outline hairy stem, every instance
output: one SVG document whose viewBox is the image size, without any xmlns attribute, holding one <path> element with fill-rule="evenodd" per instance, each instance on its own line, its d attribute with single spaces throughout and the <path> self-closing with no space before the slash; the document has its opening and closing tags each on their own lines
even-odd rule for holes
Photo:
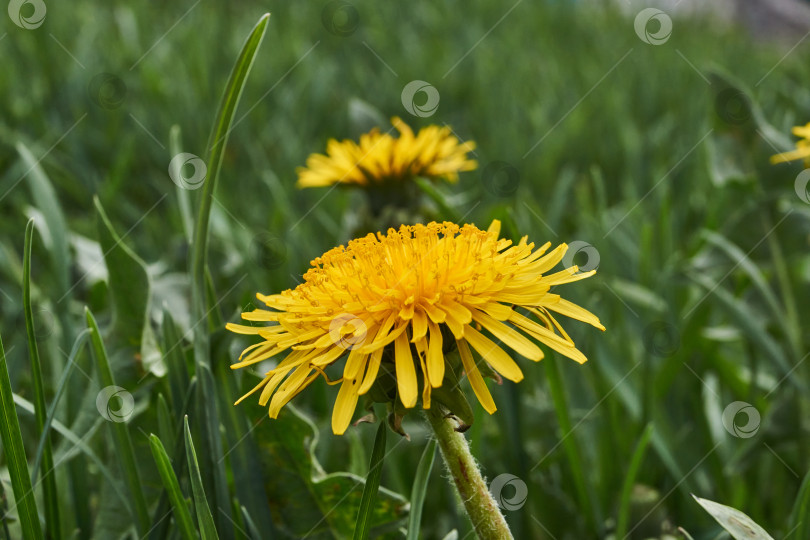
<svg viewBox="0 0 810 540">
<path fill-rule="evenodd" d="M 425 412 L 437 440 L 445 463 L 452 476 L 453 482 L 478 537 L 485 540 L 500 540 L 513 538 L 503 515 L 489 492 L 477 464 L 470 451 L 466 438 L 461 434 L 455 431 L 452 422 L 435 406 Z"/>
</svg>

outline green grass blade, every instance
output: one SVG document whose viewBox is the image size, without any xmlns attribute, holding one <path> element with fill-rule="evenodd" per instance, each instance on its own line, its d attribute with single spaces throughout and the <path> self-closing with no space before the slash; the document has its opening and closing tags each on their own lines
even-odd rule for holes
<svg viewBox="0 0 810 540">
<path fill-rule="evenodd" d="M 51 241 L 49 247 L 53 260 L 60 292 L 67 290 L 68 286 L 70 262 L 70 254 L 68 242 L 68 229 L 64 215 L 52 184 L 42 167 L 40 162 L 22 142 L 17 142 L 15 147 L 29 171 L 28 179 L 35 205 L 42 213 Z"/>
<path fill-rule="evenodd" d="M 372 513 L 372 506 L 377 494 L 380 484 L 383 463 L 385 456 L 386 444 L 387 422 L 380 420 L 371 456 L 368 475 L 366 477 L 365 484 L 357 517 L 353 536 L 354 540 L 364 540 L 368 535 L 370 518 Z"/>
<path fill-rule="evenodd" d="M 15 407 L 5 352 L 0 337 L 0 432 L 9 475 L 15 497 L 15 502 L 23 535 L 26 540 L 43 538 L 36 505 L 28 469 L 19 422 Z"/>
<path fill-rule="evenodd" d="M 569 413 L 570 409 L 558 363 L 558 357 L 547 357 L 544 361 L 548 383 L 561 432 L 562 444 L 567 457 L 574 481 L 574 486 L 581 506 L 585 515 L 585 519 L 592 528 L 597 527 L 602 521 L 595 515 L 591 497 L 585 481 L 586 476 L 584 467 L 575 436 L 573 434 L 573 429 Z"/>
<path fill-rule="evenodd" d="M 808 472 L 804 478 L 789 518 L 786 530 L 790 532 L 786 539 L 803 539 L 810 538 L 810 521 L 807 516 L 810 516 L 810 472 Z"/>
<path fill-rule="evenodd" d="M 263 536 L 256 526 L 253 520 L 245 506 L 239 506 L 243 517 L 244 523 L 250 538 L 255 539 L 262 538 Z"/>
<path fill-rule="evenodd" d="M 170 502 L 166 492 L 164 491 L 153 513 L 152 525 L 149 536 L 150 540 L 162 540 L 169 537 L 170 523 L 163 518 L 170 510 Z M 175 473 L 178 478 L 183 477 L 186 468 L 187 460 L 180 458 L 185 452 L 184 423 L 177 422 L 173 439 L 175 441 L 172 454 L 177 459 Z M 197 384 L 196 378 L 192 378 L 189 383 L 187 388 L 185 397 L 182 401 L 181 408 L 181 413 L 176 417 L 180 418 L 185 417 L 190 410 L 195 392 Z"/>
<path fill-rule="evenodd" d="M 133 501 L 136 517 L 136 527 L 140 535 L 144 535 L 148 531 L 149 523 L 149 516 L 144 496 L 141 487 L 141 481 L 137 466 L 133 444 L 127 427 L 126 422 L 111 422 L 111 427 L 115 444 L 117 456 L 120 460 L 126 483 Z M 105 347 L 95 319 L 89 309 L 85 308 L 87 325 L 91 332 L 91 339 L 99 378 L 103 387 L 115 386 L 115 382 Z"/>
<path fill-rule="evenodd" d="M 203 486 L 196 454 L 188 424 L 188 417 L 184 416 L 184 435 L 186 446 L 186 453 L 193 495 L 193 499 L 196 511 L 198 524 L 202 540 L 217 539 L 218 537 L 215 527 L 213 517 L 207 502 Z"/>
<path fill-rule="evenodd" d="M 230 505 L 227 498 L 227 484 L 222 463 L 222 450 L 219 430 L 216 389 L 207 383 L 210 376 L 199 372 L 210 365 L 210 347 L 207 320 L 211 309 L 206 308 L 206 265 L 208 232 L 211 208 L 221 165 L 236 110 L 247 79 L 266 31 L 270 14 L 265 14 L 259 20 L 247 38 L 233 67 L 219 106 L 209 139 L 209 157 L 207 163 L 207 177 L 203 185 L 193 239 L 191 262 L 192 319 L 199 323 L 194 334 L 194 357 L 200 383 L 199 403 L 200 427 L 205 445 L 205 479 L 215 507 L 222 510 L 216 515 L 221 531 L 226 539 L 230 538 Z"/>
<path fill-rule="evenodd" d="M 59 382 L 54 396 L 50 405 L 45 423 L 41 433 L 33 468 L 32 478 L 35 477 L 42 461 L 45 444 L 55 416 L 59 402 L 62 396 L 67 388 L 67 384 L 73 371 L 76 366 L 76 358 L 83 348 L 90 335 L 90 329 L 84 329 L 77 336 L 68 358 L 68 362 L 63 372 Z"/>
<path fill-rule="evenodd" d="M 409 518 L 407 532 L 407 540 L 418 540 L 420 531 L 422 512 L 427 490 L 428 483 L 434 462 L 437 443 L 435 439 L 431 439 L 428 443 L 421 457 L 417 468 L 411 493 Z"/>
<path fill-rule="evenodd" d="M 160 439 L 152 433 L 149 438 L 151 450 L 157 466 L 158 471 L 174 510 L 174 515 L 177 527 L 182 537 L 186 540 L 194 540 L 198 537 L 193 524 L 192 517 L 187 505 L 171 463 L 171 461 Z"/>
<path fill-rule="evenodd" d="M 107 482 L 109 482 L 124 507 L 126 507 L 133 519 L 135 518 L 135 513 L 128 495 L 121 490 L 120 484 L 110 470 L 101 459 L 85 442 L 82 437 L 77 435 L 69 428 L 57 420 L 53 420 L 51 425 L 52 429 L 61 435 L 71 443 L 74 448 L 89 458 L 96 466 Z M 35 408 L 33 403 L 14 393 L 13 399 L 16 406 L 32 415 L 35 415 Z M 62 457 L 62 461 L 69 458 Z M 86 437 L 87 433 L 82 435 Z"/>
<path fill-rule="evenodd" d="M 36 422 L 40 435 L 45 440 L 42 449 L 42 460 L 44 471 L 42 475 L 43 493 L 43 502 L 45 507 L 46 529 L 48 536 L 56 539 L 61 538 L 61 526 L 56 479 L 51 441 L 45 429 L 47 414 L 44 385 L 41 362 L 38 349 L 35 332 L 31 299 L 31 262 L 34 225 L 34 220 L 30 219 L 25 230 L 23 269 L 23 305 L 28 346 L 32 377 Z M 37 470 L 35 466 L 31 481 L 36 483 Z"/>
<path fill-rule="evenodd" d="M 161 441 L 165 440 L 167 445 L 171 448 L 173 448 L 175 444 L 174 432 L 172 419 L 168 405 L 162 393 L 159 392 L 157 400 L 157 411 L 158 433 L 159 431 Z"/>
<path fill-rule="evenodd" d="M 623 484 L 619 500 L 619 505 L 617 515 L 617 524 L 615 538 L 624 538 L 626 533 L 629 521 L 630 509 L 630 501 L 633 485 L 635 484 L 637 476 L 647 450 L 653 431 L 653 424 L 648 424 L 639 439 L 633 452 L 631 459 Z"/>
<path fill-rule="evenodd" d="M 168 381 L 170 391 L 169 395 L 173 410 L 176 418 L 181 418 L 184 413 L 183 409 L 184 401 L 190 382 L 190 377 L 183 348 L 183 338 L 180 336 L 173 318 L 169 310 L 164 308 L 163 313 L 162 333 L 163 339 L 164 361 L 166 365 Z"/>
<path fill-rule="evenodd" d="M 204 184 L 194 234 L 192 262 L 194 292 L 202 302 L 205 296 L 205 288 L 204 273 L 210 212 L 222 161 L 236 110 L 249 74 L 266 31 L 270 14 L 268 13 L 260 18 L 245 42 L 230 75 L 227 85 L 223 94 L 209 140 L 208 146 L 210 154 L 207 163 L 207 178 Z"/>
</svg>

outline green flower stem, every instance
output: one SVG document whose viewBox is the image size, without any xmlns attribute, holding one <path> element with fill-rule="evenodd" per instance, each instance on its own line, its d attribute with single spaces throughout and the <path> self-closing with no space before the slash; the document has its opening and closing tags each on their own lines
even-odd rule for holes
<svg viewBox="0 0 810 540">
<path fill-rule="evenodd" d="M 476 462 L 470 451 L 466 438 L 455 430 L 451 422 L 435 404 L 426 414 L 439 445 L 444 462 L 451 474 L 457 491 L 478 537 L 484 540 L 501 540 L 513 538 L 503 515 L 490 494 Z"/>
</svg>

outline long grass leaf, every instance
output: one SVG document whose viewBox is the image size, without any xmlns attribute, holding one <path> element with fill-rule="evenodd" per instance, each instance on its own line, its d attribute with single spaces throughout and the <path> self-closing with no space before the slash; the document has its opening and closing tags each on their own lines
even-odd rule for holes
<svg viewBox="0 0 810 540">
<path fill-rule="evenodd" d="M 421 520 L 424 503 L 426 496 L 428 483 L 434 462 L 437 443 L 435 439 L 431 439 L 426 446 L 418 464 L 411 493 L 409 518 L 407 532 L 407 540 L 418 540 L 421 526 Z"/>
<path fill-rule="evenodd" d="M 186 540 L 193 540 L 197 538 L 196 531 L 194 527 L 192 517 L 187 505 L 171 463 L 171 461 L 160 439 L 152 433 L 149 438 L 151 450 L 157 466 L 158 471 L 169 498 L 173 507 L 175 520 L 179 531 L 182 537 Z"/>
<path fill-rule="evenodd" d="M 790 533 L 786 538 L 789 539 L 805 539 L 810 538 L 810 519 L 807 518 L 810 516 L 810 472 L 808 472 L 803 479 L 801 486 L 789 518 L 787 529 Z"/>
<path fill-rule="evenodd" d="M 208 315 L 214 308 L 208 309 L 206 299 L 206 265 L 208 232 L 211 208 L 222 161 L 238 104 L 267 27 L 270 14 L 266 14 L 261 17 L 248 36 L 233 67 L 218 109 L 209 139 L 209 157 L 207 163 L 207 176 L 204 182 L 194 232 L 191 257 L 192 305 L 193 320 L 197 321 L 194 337 L 194 354 L 200 385 L 198 413 L 202 420 L 199 425 L 206 447 L 204 452 L 206 480 L 215 507 L 222 510 L 216 514 L 219 529 L 226 539 L 232 538 L 230 530 L 231 505 L 227 498 L 227 484 L 224 473 L 215 388 L 208 384 L 208 378 L 200 371 L 209 366 L 210 347 L 207 321 Z"/>
<path fill-rule="evenodd" d="M 35 477 L 40 466 L 45 445 L 53 421 L 61 398 L 67 388 L 67 384 L 73 371 L 76 366 L 76 358 L 83 348 L 87 341 L 90 335 L 90 329 L 84 329 L 77 335 L 70 353 L 68 357 L 68 361 L 59 382 L 54 396 L 51 402 L 44 425 L 42 429 L 32 472 L 32 478 Z"/>
<path fill-rule="evenodd" d="M 206 497 L 203 486 L 196 454 L 188 424 L 188 417 L 184 416 L 184 438 L 186 446 L 186 454 L 193 495 L 199 529 L 202 540 L 217 539 L 218 537 L 213 518 Z"/>
<path fill-rule="evenodd" d="M 590 493 L 585 480 L 586 476 L 583 462 L 576 439 L 573 435 L 573 429 L 569 414 L 570 409 L 566 395 L 562 378 L 556 358 L 551 357 L 544 360 L 549 387 L 561 432 L 563 448 L 566 454 L 573 477 L 575 489 L 586 520 L 591 527 L 596 527 L 602 521 L 596 516 Z"/>
<path fill-rule="evenodd" d="M 379 488 L 386 447 L 386 436 L 388 427 L 386 421 L 380 421 L 375 439 L 370 461 L 368 474 L 366 478 L 353 536 L 354 540 L 364 540 L 368 535 L 370 518 L 372 513 L 372 507 L 373 503 L 376 499 L 377 492 Z"/>
<path fill-rule="evenodd" d="M 51 424 L 51 428 L 64 437 L 67 441 L 71 443 L 73 448 L 85 455 L 93 462 L 107 482 L 109 482 L 124 507 L 128 510 L 133 519 L 135 519 L 135 512 L 129 497 L 122 489 L 119 482 L 101 459 L 87 444 L 82 437 L 78 436 L 69 428 L 57 420 L 52 420 Z M 33 403 L 14 393 L 13 400 L 17 407 L 32 415 L 36 414 Z M 64 461 L 70 458 L 63 456 L 60 461 Z M 84 434 L 85 438 L 89 434 Z M 90 432 L 94 431 L 94 427 Z"/>
<path fill-rule="evenodd" d="M 126 484 L 132 498 L 136 515 L 136 528 L 141 536 L 148 532 L 149 516 L 143 492 L 141 488 L 141 479 L 137 468 L 134 447 L 125 421 L 113 421 L 111 427 L 116 449 L 117 456 L 120 461 Z M 95 319 L 89 309 L 85 308 L 87 325 L 91 332 L 91 339 L 99 378 L 103 387 L 112 387 L 116 386 L 105 347 Z"/>
<path fill-rule="evenodd" d="M 23 536 L 26 540 L 43 538 L 25 454 L 19 422 L 15 406 L 4 348 L 0 337 L 0 434 L 2 438 L 3 448 L 15 498 L 15 502 Z"/>
<path fill-rule="evenodd" d="M 54 471 L 53 451 L 50 438 L 45 431 L 47 412 L 42 368 L 35 331 L 31 298 L 31 262 L 34 227 L 34 220 L 30 219 L 26 227 L 24 245 L 23 272 L 23 306 L 32 378 L 36 423 L 40 436 L 45 440 L 42 449 L 42 461 L 44 470 L 42 475 L 43 493 L 46 521 L 46 532 L 49 537 L 57 539 L 61 538 L 61 526 L 56 478 Z M 36 483 L 37 468 L 33 472 L 31 481 Z"/>
<path fill-rule="evenodd" d="M 647 450 L 653 431 L 653 424 L 648 424 L 642 433 L 634 449 L 626 475 L 623 484 L 619 499 L 619 505 L 617 513 L 617 522 L 615 538 L 624 538 L 629 521 L 630 511 L 630 501 L 633 487 L 635 484 L 637 476 Z"/>
</svg>

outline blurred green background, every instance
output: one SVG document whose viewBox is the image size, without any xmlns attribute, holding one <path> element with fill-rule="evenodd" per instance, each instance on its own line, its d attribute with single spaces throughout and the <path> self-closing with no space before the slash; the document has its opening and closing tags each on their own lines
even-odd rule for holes
<svg viewBox="0 0 810 540">
<path fill-rule="evenodd" d="M 188 223 L 183 204 L 195 209 L 200 191 L 181 191 L 168 176 L 169 161 L 178 151 L 207 156 L 206 140 L 227 78 L 246 35 L 266 10 L 273 15 L 236 115 L 212 212 L 209 265 L 218 318 L 233 321 L 257 291 L 271 293 L 295 286 L 312 258 L 347 240 L 361 196 L 349 190 L 295 190 L 296 168 L 333 138 L 352 138 L 396 114 L 413 126 L 448 123 L 462 140 L 475 140 L 479 169 L 438 188 L 463 219 L 485 228 L 494 217 L 503 220 L 507 234 L 536 242 L 587 242 L 575 262 L 599 265 L 597 276 L 561 293 L 596 313 L 609 330 L 603 334 L 575 322 L 566 328 L 590 361 L 582 366 L 555 357 L 524 367 L 525 381 L 491 386 L 499 409 L 492 418 L 481 415 L 467 434 L 488 479 L 509 473 L 527 486 L 526 502 L 505 512 L 517 538 L 605 538 L 615 530 L 623 486 L 628 489 L 630 538 L 660 537 L 682 527 L 696 539 L 723 538 L 720 528 L 689 494 L 740 508 L 777 538 L 795 537 L 800 486 L 808 471 L 808 320 L 810 205 L 794 187 L 801 165 L 769 166 L 769 155 L 792 148 L 791 126 L 810 121 L 810 71 L 805 40 L 753 41 L 745 30 L 698 16 L 672 18 L 673 33 L 660 45 L 645 43 L 633 27 L 637 10 L 623 15 L 613 4 L 591 2 L 297 3 L 239 1 L 225 3 L 49 2 L 43 25 L 27 30 L 0 16 L 0 324 L 15 393 L 33 399 L 22 306 L 22 258 L 25 221 L 37 218 L 33 256 L 34 310 L 48 396 L 53 394 L 88 304 L 105 330 L 118 384 L 134 394 L 136 414 L 128 422 L 151 512 L 161 489 L 145 434 L 158 431 L 158 393 L 171 401 L 171 433 L 182 417 L 167 376 L 151 375 L 141 346 L 114 332 L 112 306 L 124 296 L 149 300 L 149 324 L 157 338 L 154 354 L 188 353 L 189 343 L 167 347 L 164 308 L 171 313 L 181 335 L 190 328 Z M 342 537 L 332 519 L 344 511 L 340 505 L 321 522 L 302 493 L 272 483 L 278 463 L 302 457 L 262 447 L 297 416 L 290 408 L 275 422 L 251 398 L 234 410 L 230 405 L 256 378 L 226 369 L 246 343 L 212 327 L 214 373 L 234 527 L 213 508 L 216 522 L 238 538 L 249 529 L 238 507 L 247 505 L 264 537 Z M 90 522 L 98 538 L 120 537 L 131 524 L 95 464 L 60 434 L 54 435 L 64 532 Z M 325 472 L 366 473 L 375 428 L 363 423 L 342 438 L 331 435 L 328 419 L 337 389 L 318 382 L 293 402 L 321 433 L 315 452 Z M 70 402 L 56 416 L 118 474 L 116 450 L 93 404 L 100 384 L 76 373 L 71 378 Z M 428 432 L 416 414 L 404 422 L 411 441 L 391 436 L 381 485 L 408 498 Z M 96 194 L 123 243 L 148 264 L 149 286 L 132 279 L 111 292 L 93 200 Z M 472 535 L 436 458 L 423 519 L 423 538 Z M 440 92 L 440 105 L 432 116 L 416 118 L 403 107 L 402 90 L 412 80 L 427 81 Z M 736 400 L 750 404 L 760 417 L 752 433 L 734 436 L 734 426 L 753 425 L 743 412 L 724 426 L 723 411 Z M 654 427 L 636 474 L 628 478 L 632 456 L 647 424 Z M 20 413 L 26 448 L 33 457 L 38 439 L 32 415 Z M 390 538 L 405 523 L 383 515 Z M 86 350 L 77 360 L 93 379 Z M 510 500 L 518 489 L 514 483 L 500 494 Z M 558 373 L 562 382 L 553 393 L 548 381 Z M 247 433 L 251 450 L 237 451 Z M 0 473 L 9 499 L 8 472 Z"/>
</svg>

